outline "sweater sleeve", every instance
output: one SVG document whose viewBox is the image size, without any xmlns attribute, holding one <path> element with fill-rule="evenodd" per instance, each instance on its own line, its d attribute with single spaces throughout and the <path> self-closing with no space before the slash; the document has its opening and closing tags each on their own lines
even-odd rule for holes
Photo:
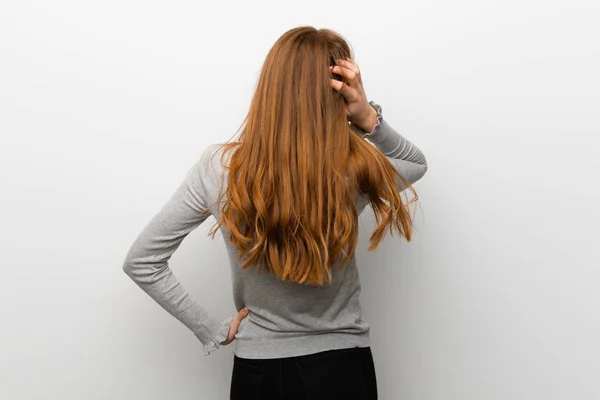
<svg viewBox="0 0 600 400">
<path fill-rule="evenodd" d="M 422 151 L 414 144 L 391 127 L 383 117 L 382 112 L 382 106 L 370 100 L 369 103 L 377 112 L 377 123 L 371 132 L 367 132 L 357 125 L 350 123 L 351 128 L 362 137 L 368 140 L 378 148 L 392 163 L 400 173 L 411 185 L 416 182 L 424 176 L 428 168 L 426 159 Z M 406 189 L 406 185 L 398 179 L 396 180 L 399 191 Z"/>
<path fill-rule="evenodd" d="M 211 215 L 208 211 L 208 192 L 206 179 L 203 171 L 206 169 L 208 153 L 205 149 L 199 159 L 187 173 L 184 179 L 171 197 L 138 235 L 129 249 L 122 266 L 125 273 L 157 303 L 191 330 L 203 345 L 204 356 L 220 347 L 221 342 L 226 340 L 233 316 L 219 322 L 196 302 L 176 278 L 169 266 L 169 259 L 187 235 Z"/>
</svg>

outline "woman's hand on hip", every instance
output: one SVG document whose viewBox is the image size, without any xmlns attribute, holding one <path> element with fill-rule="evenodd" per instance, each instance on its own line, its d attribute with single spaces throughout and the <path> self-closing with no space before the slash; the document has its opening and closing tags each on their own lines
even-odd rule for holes
<svg viewBox="0 0 600 400">
<path fill-rule="evenodd" d="M 231 343 L 235 339 L 235 335 L 236 335 L 240 324 L 244 318 L 246 318 L 249 313 L 249 309 L 247 307 L 243 307 L 233 319 L 231 323 L 229 328 L 229 332 L 227 338 L 224 342 L 221 342 L 221 345 L 227 345 Z"/>
</svg>

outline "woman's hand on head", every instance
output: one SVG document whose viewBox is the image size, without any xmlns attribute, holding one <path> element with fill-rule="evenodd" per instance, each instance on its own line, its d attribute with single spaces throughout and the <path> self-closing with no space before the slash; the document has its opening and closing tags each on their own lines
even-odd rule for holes
<svg viewBox="0 0 600 400">
<path fill-rule="evenodd" d="M 235 335 L 236 335 L 240 324 L 244 318 L 246 318 L 249 313 L 249 309 L 247 307 L 243 307 L 233 319 L 231 323 L 229 328 L 229 332 L 226 340 L 220 343 L 223 345 L 227 345 L 231 343 L 235 339 Z"/>
<path fill-rule="evenodd" d="M 330 80 L 332 87 L 336 90 L 341 93 L 344 98 L 348 120 L 364 129 L 365 131 L 370 132 L 377 122 L 377 112 L 368 102 L 363 85 L 360 68 L 350 57 L 345 60 L 336 60 L 337 65 L 328 67 L 331 72 L 342 76 L 346 79 L 346 83 L 335 79 Z"/>
</svg>

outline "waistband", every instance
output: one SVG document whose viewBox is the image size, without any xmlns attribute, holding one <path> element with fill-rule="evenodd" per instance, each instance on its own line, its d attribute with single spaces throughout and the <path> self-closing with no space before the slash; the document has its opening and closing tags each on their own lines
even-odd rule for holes
<svg viewBox="0 0 600 400">
<path fill-rule="evenodd" d="M 356 347 L 369 347 L 370 343 L 369 330 L 359 333 L 330 332 L 297 336 L 283 337 L 234 339 L 235 346 L 234 355 L 242 358 L 257 359 L 261 359 L 291 357 L 316 353 L 323 351 Z"/>
</svg>

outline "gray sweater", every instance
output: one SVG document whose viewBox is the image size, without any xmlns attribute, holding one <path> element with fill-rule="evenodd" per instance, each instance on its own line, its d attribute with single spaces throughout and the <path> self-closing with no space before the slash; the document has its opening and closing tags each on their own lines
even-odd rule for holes
<svg viewBox="0 0 600 400">
<path fill-rule="evenodd" d="M 332 268 L 333 282 L 325 286 L 306 285 L 280 280 L 263 269 L 249 268 L 243 271 L 237 260 L 237 250 L 230 242 L 225 228 L 221 227 L 227 250 L 231 271 L 234 304 L 237 310 L 247 306 L 250 312 L 240 325 L 234 341 L 234 354 L 246 358 L 274 358 L 295 356 L 342 348 L 369 346 L 369 324 L 363 319 L 359 298 L 361 287 L 354 257 L 343 269 Z M 122 266 L 127 275 L 155 301 L 192 331 L 202 344 L 205 356 L 218 349 L 227 336 L 232 315 L 223 320 L 217 319 L 193 299 L 176 278 L 169 266 L 169 259 L 187 235 L 211 215 L 217 217 L 216 209 L 212 208 L 201 216 L 202 211 L 215 202 L 220 191 L 224 186 L 226 170 L 220 165 L 220 153 L 211 158 L 219 145 L 209 145 L 187 174 L 174 194 L 138 235 L 128 251 Z M 368 103 L 378 111 L 378 123 L 370 133 L 352 123 L 351 127 L 385 154 L 407 180 L 412 184 L 421 178 L 427 170 L 426 158 L 419 149 L 396 131 L 383 119 L 381 106 L 372 101 Z M 362 195 L 358 202 L 359 215 L 368 202 Z M 405 190 L 405 186 L 398 180 L 398 190 Z"/>
</svg>

